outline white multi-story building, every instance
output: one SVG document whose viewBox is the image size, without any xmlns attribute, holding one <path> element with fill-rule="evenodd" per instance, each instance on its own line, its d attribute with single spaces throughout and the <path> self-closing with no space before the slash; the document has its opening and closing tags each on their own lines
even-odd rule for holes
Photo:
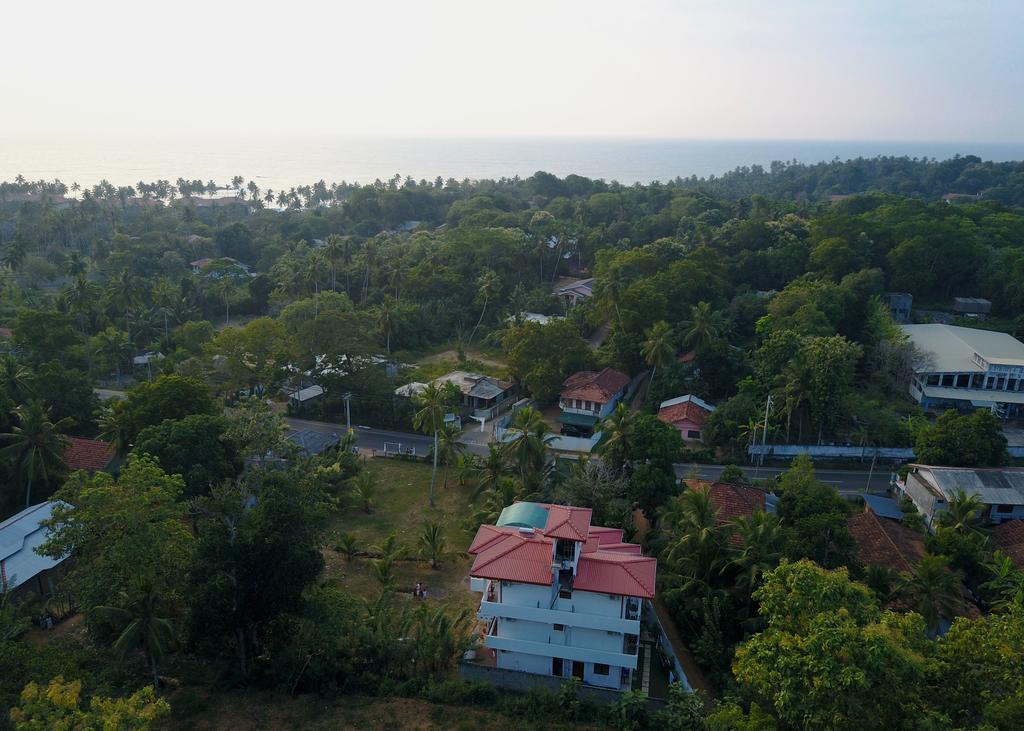
<svg viewBox="0 0 1024 731">
<path fill-rule="evenodd" d="M 591 526 L 591 509 L 523 502 L 506 507 L 495 525 L 481 525 L 468 551 L 476 556 L 470 573 L 472 590 L 483 592 L 479 616 L 487 624 L 483 643 L 499 668 L 555 677 L 576 677 L 590 685 L 619 690 L 629 690 L 637 666 L 642 600 L 654 598 L 657 560 L 641 555 L 641 546 L 622 542 L 623 530 Z"/>
<path fill-rule="evenodd" d="M 902 330 L 922 356 L 921 362 L 914 365 L 914 373 L 909 386 L 910 395 L 926 410 L 962 409 L 967 410 L 982 408 L 989 409 L 1002 418 L 1015 418 L 1024 414 L 1024 344 L 1006 333 L 938 324 L 902 325 Z"/>
</svg>

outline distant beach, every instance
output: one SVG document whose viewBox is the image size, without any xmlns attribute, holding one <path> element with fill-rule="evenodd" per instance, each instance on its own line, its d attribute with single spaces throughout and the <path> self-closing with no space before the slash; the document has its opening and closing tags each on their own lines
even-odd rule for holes
<svg viewBox="0 0 1024 731">
<path fill-rule="evenodd" d="M 540 169 L 561 176 L 573 174 L 630 184 L 672 180 L 677 177 L 720 175 L 739 166 L 769 165 L 773 160 L 810 162 L 889 155 L 943 159 L 968 153 L 993 161 L 1024 160 L 1024 144 L 933 142 L 560 139 L 366 139 L 311 137 L 268 138 L 211 136 L 199 138 L 0 138 L 0 180 L 12 180 L 17 176 L 91 185 L 105 179 L 118 186 L 181 177 L 226 183 L 236 174 L 255 181 L 263 189 L 286 189 L 319 181 L 368 183 L 393 177 L 473 179 L 528 176 Z"/>
</svg>

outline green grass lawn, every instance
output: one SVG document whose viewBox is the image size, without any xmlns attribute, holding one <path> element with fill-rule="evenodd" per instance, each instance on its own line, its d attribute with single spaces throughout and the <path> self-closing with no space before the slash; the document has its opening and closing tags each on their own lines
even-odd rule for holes
<svg viewBox="0 0 1024 731">
<path fill-rule="evenodd" d="M 394 572 L 399 590 L 410 591 L 418 580 L 427 585 L 429 599 L 454 608 L 476 608 L 480 597 L 468 591 L 468 571 L 472 561 L 464 553 L 473 537 L 465 530 L 466 521 L 473 511 L 470 501 L 471 487 L 458 485 L 454 478 L 449 478 L 447 487 L 443 487 L 443 467 L 439 468 L 434 507 L 429 506 L 431 465 L 391 459 L 376 458 L 367 461 L 363 467 L 376 476 L 377 488 L 374 513 L 368 514 L 353 508 L 339 513 L 331 528 L 332 537 L 325 551 L 327 578 L 355 596 L 375 597 L 380 588 L 368 558 L 357 558 L 350 562 L 340 553 L 334 550 L 334 536 L 349 532 L 357 538 L 360 550 L 371 550 L 382 543 L 391 532 L 395 533 L 399 543 L 405 545 L 415 557 L 418 552 L 419 536 L 425 522 L 437 522 L 442 526 L 449 554 L 435 571 L 426 561 L 402 560 L 395 565 Z"/>
</svg>

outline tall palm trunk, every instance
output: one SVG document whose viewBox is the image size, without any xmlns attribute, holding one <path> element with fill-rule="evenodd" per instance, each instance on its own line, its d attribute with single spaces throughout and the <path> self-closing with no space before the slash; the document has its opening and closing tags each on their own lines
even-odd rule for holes
<svg viewBox="0 0 1024 731">
<path fill-rule="evenodd" d="M 26 509 L 31 507 L 31 497 L 32 479 L 31 472 L 28 477 L 27 483 L 26 494 Z"/>
<path fill-rule="evenodd" d="M 438 465 L 438 431 L 435 427 L 434 433 L 433 466 L 429 498 L 429 503 L 432 508 L 434 505 L 434 494 L 436 481 L 436 477 Z"/>
<path fill-rule="evenodd" d="M 480 326 L 485 315 L 489 300 L 485 299 L 482 309 L 481 314 L 478 320 L 471 333 L 469 340 L 468 345 L 472 345 L 473 340 L 475 336 L 476 331 Z"/>
<path fill-rule="evenodd" d="M 160 684 L 157 662 L 155 654 L 147 648 L 153 680 L 154 690 L 159 694 Z"/>
</svg>

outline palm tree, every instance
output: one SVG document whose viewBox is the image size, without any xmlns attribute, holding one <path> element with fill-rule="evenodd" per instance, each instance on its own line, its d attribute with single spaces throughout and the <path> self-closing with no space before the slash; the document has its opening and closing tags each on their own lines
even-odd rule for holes
<svg viewBox="0 0 1024 731">
<path fill-rule="evenodd" d="M 724 318 L 717 312 L 713 311 L 710 304 L 703 301 L 692 307 L 690 320 L 683 323 L 686 329 L 683 339 L 685 345 L 699 351 L 710 343 L 719 339 L 723 336 L 725 328 Z"/>
<path fill-rule="evenodd" d="M 439 433 L 438 447 L 445 467 L 442 482 L 443 488 L 447 488 L 447 481 L 448 469 L 465 448 L 459 441 L 461 435 L 461 431 L 455 423 L 446 423 L 442 428 Z"/>
<path fill-rule="evenodd" d="M 94 352 L 102 358 L 108 365 L 115 368 L 118 387 L 122 386 L 122 375 L 121 366 L 132 354 L 132 347 L 127 334 L 118 330 L 111 326 L 100 332 L 93 338 Z"/>
<path fill-rule="evenodd" d="M 496 487 L 501 478 L 506 475 L 507 467 L 506 454 L 504 450 L 499 444 L 492 442 L 488 444 L 488 452 L 479 467 L 477 484 L 473 496 L 474 501 L 481 494 Z"/>
<path fill-rule="evenodd" d="M 346 560 L 350 562 L 355 558 L 358 553 L 357 538 L 350 533 L 343 533 L 338 540 L 336 548 L 346 556 Z"/>
<path fill-rule="evenodd" d="M 381 304 L 376 308 L 376 324 L 381 333 L 385 335 L 386 347 L 386 352 L 390 355 L 391 351 L 390 346 L 391 337 L 395 329 L 397 313 L 396 303 L 391 297 L 385 297 Z"/>
<path fill-rule="evenodd" d="M 976 494 L 967 494 L 962 488 L 950 499 L 948 508 L 939 514 L 939 525 L 963 535 L 971 533 L 984 536 L 986 532 L 983 518 L 984 504 Z"/>
<path fill-rule="evenodd" d="M 12 412 L 18 420 L 18 425 L 13 427 L 11 432 L 0 435 L 0 439 L 10 443 L 0 451 L 3 456 L 12 458 L 15 470 L 26 483 L 26 508 L 30 508 L 33 482 L 39 480 L 45 483 L 67 468 L 63 456 L 66 444 L 61 432 L 73 425 L 74 420 L 67 416 L 55 423 L 50 421 L 50 413 L 40 400 L 32 400 L 15 408 Z"/>
<path fill-rule="evenodd" d="M 6 246 L 0 254 L 0 263 L 14 274 L 21 268 L 28 253 L 26 244 L 18 238 Z"/>
<path fill-rule="evenodd" d="M 331 287 L 332 291 L 337 291 L 336 284 L 336 272 L 338 264 L 344 261 L 346 257 L 346 250 L 347 246 L 344 237 L 337 234 L 332 234 L 328 236 L 322 249 L 324 257 L 330 266 L 331 272 Z"/>
<path fill-rule="evenodd" d="M 732 566 L 737 568 L 736 585 L 742 595 L 748 598 L 758 586 L 764 574 L 776 567 L 782 556 L 784 537 L 781 525 L 777 516 L 759 510 L 749 515 L 740 516 L 733 520 L 732 527 L 742 544 L 735 550 Z"/>
<path fill-rule="evenodd" d="M 223 303 L 225 307 L 225 326 L 230 324 L 230 302 L 239 296 L 240 290 L 238 284 L 233 277 L 228 276 L 226 272 L 212 282 L 211 288 L 214 293 Z"/>
<path fill-rule="evenodd" d="M 366 469 L 363 469 L 351 479 L 350 483 L 351 497 L 360 507 L 366 514 L 372 514 L 374 507 L 374 499 L 376 491 L 376 481 L 374 475 Z"/>
<path fill-rule="evenodd" d="M 456 473 L 459 486 L 464 487 L 468 481 L 479 475 L 480 471 L 480 465 L 479 460 L 476 455 L 470 454 L 460 453 L 456 455 L 455 462 Z"/>
<path fill-rule="evenodd" d="M 423 530 L 419 537 L 420 551 L 421 556 L 430 561 L 432 569 L 437 569 L 441 560 L 447 551 L 447 547 L 446 540 L 441 529 L 440 525 L 435 522 L 429 522 L 424 524 Z"/>
<path fill-rule="evenodd" d="M 962 578 L 959 573 L 950 569 L 949 560 L 943 555 L 925 555 L 918 562 L 913 574 L 905 578 L 902 588 L 916 605 L 919 612 L 925 620 L 929 632 L 933 635 L 938 631 L 941 618 L 954 616 L 963 606 Z"/>
<path fill-rule="evenodd" d="M 124 456 L 130 448 L 129 440 L 133 430 L 131 423 L 131 417 L 124 400 L 115 398 L 107 401 L 101 408 L 97 417 L 97 422 L 100 428 L 100 438 L 107 440 L 114 445 L 115 451 L 118 456 Z"/>
<path fill-rule="evenodd" d="M 144 652 L 151 670 L 154 688 L 159 690 L 160 685 L 158 667 L 160 661 L 173 644 L 175 637 L 174 628 L 170 620 L 160 615 L 158 598 L 154 592 L 150 591 L 144 597 L 131 603 L 127 607 L 107 606 L 96 606 L 92 613 L 122 631 L 113 645 L 114 652 L 123 658 L 133 651 L 141 648 Z"/>
<path fill-rule="evenodd" d="M 98 295 L 96 286 L 87 280 L 80 274 L 74 281 L 62 294 L 62 301 L 67 310 L 77 315 L 82 336 L 86 336 L 86 318 L 93 314 Z"/>
<path fill-rule="evenodd" d="M 413 419 L 414 428 L 426 434 L 433 433 L 434 440 L 433 455 L 433 469 L 430 488 L 429 501 L 430 506 L 434 506 L 434 494 L 439 454 L 438 435 L 444 424 L 444 419 L 448 398 L 444 390 L 431 381 L 413 401 L 419 408 Z"/>
<path fill-rule="evenodd" d="M 997 549 L 986 567 L 992 577 L 980 587 L 992 598 L 989 603 L 992 610 L 998 612 L 1007 610 L 1014 606 L 1020 606 L 1024 609 L 1024 571 L 1018 570 L 1010 557 Z"/>
<path fill-rule="evenodd" d="M 653 383 L 656 370 L 660 366 L 667 366 L 672 360 L 675 354 L 674 336 L 671 328 L 666 321 L 658 321 L 645 332 L 647 339 L 641 344 L 641 353 L 645 360 L 652 368 L 649 385 Z"/>
<path fill-rule="evenodd" d="M 504 445 L 507 458 L 518 467 L 522 484 L 525 489 L 537 489 L 548 458 L 548 445 L 555 437 L 549 425 L 544 420 L 540 412 L 530 406 L 515 412 L 508 429 L 513 436 Z"/>
<path fill-rule="evenodd" d="M 470 334 L 468 345 L 471 345 L 475 336 L 476 331 L 480 326 L 484 318 L 489 302 L 499 294 L 501 287 L 501 281 L 497 274 L 491 269 L 486 269 L 477 280 L 477 299 L 482 299 L 483 302 L 481 312 L 477 322 Z"/>
<path fill-rule="evenodd" d="M 636 413 L 631 410 L 623 403 L 619 403 L 613 411 L 601 421 L 600 428 L 603 436 L 596 450 L 603 457 L 608 460 L 610 466 L 614 469 L 620 469 L 629 462 L 633 448 L 632 444 L 636 419 Z"/>
<path fill-rule="evenodd" d="M 14 401 L 19 403 L 24 402 L 31 397 L 33 390 L 31 386 L 32 371 L 10 354 L 2 354 L 0 358 L 0 386 Z"/>
<path fill-rule="evenodd" d="M 124 267 L 118 275 L 109 282 L 106 294 L 108 303 L 115 311 L 123 314 L 129 339 L 131 339 L 130 328 L 130 311 L 139 304 L 140 296 L 138 284 L 134 276 L 128 269 Z"/>
<path fill-rule="evenodd" d="M 713 581 L 721 572 L 727 561 L 726 542 L 727 531 L 720 524 L 718 511 L 711 501 L 710 492 L 704 485 L 687 490 L 677 497 L 671 529 L 672 539 L 664 554 L 666 560 L 681 580 L 680 592 L 690 595 L 710 589 Z"/>
</svg>

